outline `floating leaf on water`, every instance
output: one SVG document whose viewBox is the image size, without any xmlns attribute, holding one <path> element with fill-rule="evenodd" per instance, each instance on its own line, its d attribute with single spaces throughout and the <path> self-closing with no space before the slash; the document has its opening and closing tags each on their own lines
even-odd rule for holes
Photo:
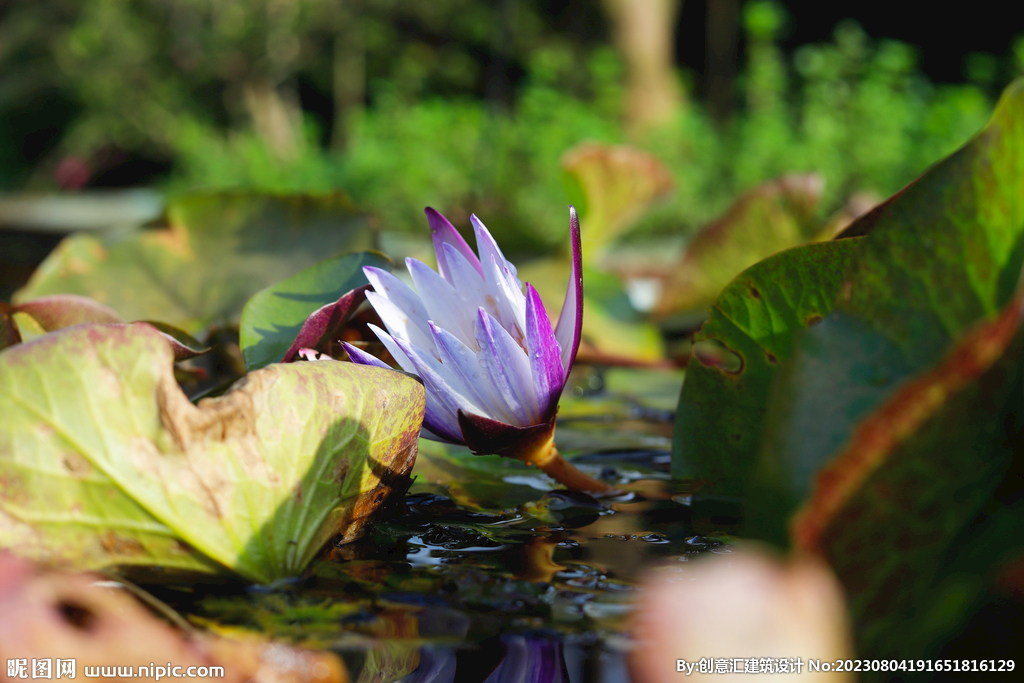
<svg viewBox="0 0 1024 683">
<path fill-rule="evenodd" d="M 932 370 L 976 326 L 995 319 L 1012 298 L 1024 261 L 1024 172 L 1019 161 L 1024 155 L 1024 79 L 1009 86 L 988 125 L 960 150 L 931 168 L 926 174 L 862 219 L 870 224 L 849 264 L 832 312 L 795 339 L 792 356 L 780 370 L 780 383 L 765 423 L 764 468 L 772 468 L 793 497 L 771 514 L 777 531 L 785 525 L 778 520 L 790 514 L 809 491 L 813 474 L 850 440 L 858 423 L 896 392 L 903 381 Z"/>
<path fill-rule="evenodd" d="M 424 403 L 422 386 L 400 373 L 336 362 L 279 365 L 251 373 L 227 395 L 192 406 L 172 378 L 172 350 L 159 331 L 144 325 L 123 326 L 81 325 L 0 352 L 0 543 L 34 558 L 80 567 L 119 565 L 157 565 L 216 572 L 218 563 L 254 581 L 265 582 L 299 573 L 327 540 L 340 533 L 348 540 L 359 535 L 371 514 L 394 488 L 403 489 L 414 459 Z"/>
<path fill-rule="evenodd" d="M 79 234 L 66 238 L 39 267 L 27 285 L 14 295 L 16 303 L 51 294 L 77 294 L 87 296 L 114 309 L 127 320 L 160 320 L 197 335 L 210 324 L 236 321 L 248 297 L 266 286 L 282 280 L 333 253 L 372 248 L 373 236 L 366 216 L 358 212 L 343 195 L 306 196 L 275 196 L 241 194 L 189 194 L 168 201 L 166 226 L 106 234 Z"/>
</svg>

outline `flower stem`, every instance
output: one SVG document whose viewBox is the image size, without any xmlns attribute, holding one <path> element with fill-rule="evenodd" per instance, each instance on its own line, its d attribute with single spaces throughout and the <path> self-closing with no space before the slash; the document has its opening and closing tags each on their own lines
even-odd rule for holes
<svg viewBox="0 0 1024 683">
<path fill-rule="evenodd" d="M 594 478 L 580 470 L 559 453 L 552 439 L 543 447 L 523 460 L 537 467 L 546 474 L 571 490 L 594 494 L 607 494 L 614 490 L 612 486 L 605 482 Z"/>
</svg>

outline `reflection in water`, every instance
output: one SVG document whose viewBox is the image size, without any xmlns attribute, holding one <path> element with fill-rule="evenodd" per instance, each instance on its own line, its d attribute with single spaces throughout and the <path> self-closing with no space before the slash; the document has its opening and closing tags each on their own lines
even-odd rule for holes
<svg viewBox="0 0 1024 683">
<path fill-rule="evenodd" d="M 461 659 L 455 650 L 425 646 L 421 651 L 419 668 L 400 679 L 401 683 L 629 683 L 624 650 L 606 646 L 596 646 L 592 639 L 561 640 L 532 635 L 506 635 L 493 644 L 494 653 L 480 653 L 478 657 Z M 481 665 L 484 661 L 493 665 Z"/>
<path fill-rule="evenodd" d="M 484 683 L 568 683 L 568 677 L 563 656 L 561 642 L 521 636 L 509 636 L 503 639 L 506 653 L 504 658 Z"/>
<path fill-rule="evenodd" d="M 674 486 L 667 480 L 670 421 L 638 414 L 633 405 L 615 404 L 606 396 L 563 402 L 558 447 L 625 493 L 621 496 L 601 499 L 549 489 L 537 471 L 507 459 L 474 456 L 465 450 L 423 442 L 416 465 L 417 482 L 390 515 L 378 519 L 367 539 L 335 548 L 313 566 L 303 580 L 268 591 L 209 594 L 155 591 L 183 613 L 205 623 L 257 631 L 266 636 L 341 652 L 356 683 L 491 683 L 547 681 L 570 683 L 628 683 L 624 654 L 630 643 L 625 624 L 639 593 L 634 582 L 653 565 L 666 562 L 684 574 L 689 571 L 688 557 L 727 550 L 724 523 L 733 521 L 729 501 L 706 501 Z M 586 411 L 616 412 L 611 420 L 583 419 Z"/>
</svg>

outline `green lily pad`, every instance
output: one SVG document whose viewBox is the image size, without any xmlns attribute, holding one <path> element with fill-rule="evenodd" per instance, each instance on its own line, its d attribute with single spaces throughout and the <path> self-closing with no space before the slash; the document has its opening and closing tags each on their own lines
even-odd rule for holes
<svg viewBox="0 0 1024 683">
<path fill-rule="evenodd" d="M 930 625 L 920 623 L 908 630 L 907 615 L 919 612 L 917 606 L 932 603 L 935 583 L 945 575 L 962 571 L 961 566 L 944 564 L 940 559 L 954 548 L 954 539 L 962 534 L 964 547 L 974 543 L 972 524 L 1005 477 L 1024 434 L 1019 415 L 1024 354 L 1023 295 L 1012 301 L 1000 317 L 969 332 L 935 368 L 908 380 L 858 424 L 846 444 L 813 478 L 810 494 L 790 522 L 791 541 L 798 549 L 825 557 L 848 591 L 862 649 L 876 656 L 915 656 L 925 644 L 918 635 L 914 653 L 891 633 L 930 630 Z M 1004 546 L 1021 544 L 1012 535 L 983 550 L 992 560 L 1005 555 Z M 780 483 L 760 481 L 758 487 L 775 487 Z M 969 569 L 977 572 L 982 567 L 975 561 Z"/>
<path fill-rule="evenodd" d="M 1019 484 L 1010 469 L 1020 457 L 1024 335 L 1021 331 L 1020 275 L 1024 252 L 1024 80 L 1009 86 L 988 125 L 963 147 L 845 232 L 864 235 L 849 261 L 831 314 L 795 338 L 790 358 L 781 365 L 766 417 L 757 465 L 748 490 L 745 533 L 826 557 L 850 594 L 859 654 L 871 657 L 907 655 L 939 644 L 928 639 L 950 625 L 949 608 L 964 609 L 971 596 L 958 597 L 957 558 L 1004 557 L 1002 550 L 975 548 L 974 529 L 985 527 L 986 510 L 998 512 L 998 490 Z M 992 567 L 974 566 L 974 583 L 994 573 Z M 947 603 L 935 603 L 940 588 Z"/>
<path fill-rule="evenodd" d="M 784 251 L 749 268 L 730 283 L 711 306 L 710 316 L 694 338 L 695 343 L 680 396 L 673 439 L 673 475 L 678 478 L 695 478 L 706 482 L 702 491 L 740 496 L 756 464 L 764 417 L 769 405 L 771 384 L 782 362 L 789 358 L 795 334 L 828 316 L 842 283 L 847 264 L 863 237 L 805 245 Z M 698 352 L 701 342 L 714 342 L 736 359 L 733 365 L 713 361 Z"/>
<path fill-rule="evenodd" d="M 361 270 L 366 265 L 390 270 L 391 262 L 386 256 L 377 252 L 365 252 L 341 256 L 318 263 L 283 281 L 260 291 L 249 300 L 242 312 L 240 327 L 240 344 L 247 369 L 251 370 L 284 360 L 286 355 L 306 321 L 317 310 L 339 301 L 348 292 L 369 283 Z M 316 347 L 315 341 L 307 346 Z"/>
<path fill-rule="evenodd" d="M 369 515 L 395 487 L 403 487 L 414 460 L 424 405 L 423 386 L 400 373 L 332 361 L 278 365 L 251 373 L 225 396 L 192 405 L 174 382 L 172 349 L 160 332 L 148 326 L 80 325 L 0 352 L 0 545 L 34 558 L 86 568 L 113 565 L 156 565 L 208 571 L 224 566 L 253 581 L 266 582 L 299 573 L 326 542 L 340 532 L 347 540 L 361 533 Z"/>
<path fill-rule="evenodd" d="M 779 386 L 768 414 L 761 458 L 764 469 L 780 482 L 782 497 L 755 504 L 753 516 L 767 525 L 763 532 L 776 541 L 785 542 L 785 520 L 809 493 L 814 473 L 849 441 L 858 424 L 910 377 L 931 370 L 971 328 L 995 317 L 1007 304 L 1019 279 L 1024 253 L 1024 81 L 1017 81 L 1008 88 L 987 126 L 964 147 L 935 166 L 880 209 L 851 261 L 831 315 L 795 339 L 793 355 L 781 370 Z"/>
<path fill-rule="evenodd" d="M 744 195 L 719 219 L 699 232 L 688 245 L 679 264 L 666 280 L 658 311 L 662 315 L 685 313 L 709 306 L 729 282 L 741 272 L 759 261 L 785 249 L 813 240 L 821 228 L 815 216 L 823 188 L 823 179 L 815 174 L 785 176 L 778 180 L 763 184 Z"/>
<path fill-rule="evenodd" d="M 15 295 L 16 303 L 51 294 L 76 294 L 87 296 L 117 311 L 127 320 L 161 320 L 196 335 L 209 325 L 236 321 L 246 301 L 260 289 L 284 279 L 331 254 L 373 248 L 373 234 L 366 216 L 356 211 L 344 196 L 298 197 L 239 194 L 185 195 L 168 201 L 166 226 L 101 235 L 76 234 L 64 240 L 36 271 L 29 283 Z"/>
</svg>

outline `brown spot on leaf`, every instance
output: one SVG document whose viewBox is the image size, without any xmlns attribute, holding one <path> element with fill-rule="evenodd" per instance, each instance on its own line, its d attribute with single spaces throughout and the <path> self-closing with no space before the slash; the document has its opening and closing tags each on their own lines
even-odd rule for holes
<svg viewBox="0 0 1024 683">
<path fill-rule="evenodd" d="M 184 554 L 191 554 L 195 552 L 194 548 L 190 544 L 183 540 L 179 539 L 175 539 L 173 546 L 175 550 Z"/>
<path fill-rule="evenodd" d="M 821 315 L 813 314 L 806 319 L 806 323 L 808 327 L 818 324 L 822 319 Z"/>
<path fill-rule="evenodd" d="M 769 363 L 775 364 L 779 363 L 777 357 L 773 354 L 769 352 L 766 352 L 766 357 Z"/>
<path fill-rule="evenodd" d="M 335 468 L 332 477 L 334 482 L 341 485 L 345 480 L 348 474 L 350 467 L 350 461 L 346 458 L 340 459 Z"/>
<path fill-rule="evenodd" d="M 749 290 L 751 295 L 756 299 L 761 300 L 761 293 L 757 288 L 750 284 Z"/>
<path fill-rule="evenodd" d="M 138 555 L 145 553 L 145 548 L 135 539 L 118 534 L 113 531 L 108 531 L 103 534 L 101 541 L 102 547 L 109 553 L 115 555 Z"/>
<path fill-rule="evenodd" d="M 71 451 L 65 454 L 62 460 L 63 465 L 71 475 L 77 478 L 83 478 L 91 474 L 93 470 L 92 466 L 83 456 L 76 452 Z"/>
</svg>

